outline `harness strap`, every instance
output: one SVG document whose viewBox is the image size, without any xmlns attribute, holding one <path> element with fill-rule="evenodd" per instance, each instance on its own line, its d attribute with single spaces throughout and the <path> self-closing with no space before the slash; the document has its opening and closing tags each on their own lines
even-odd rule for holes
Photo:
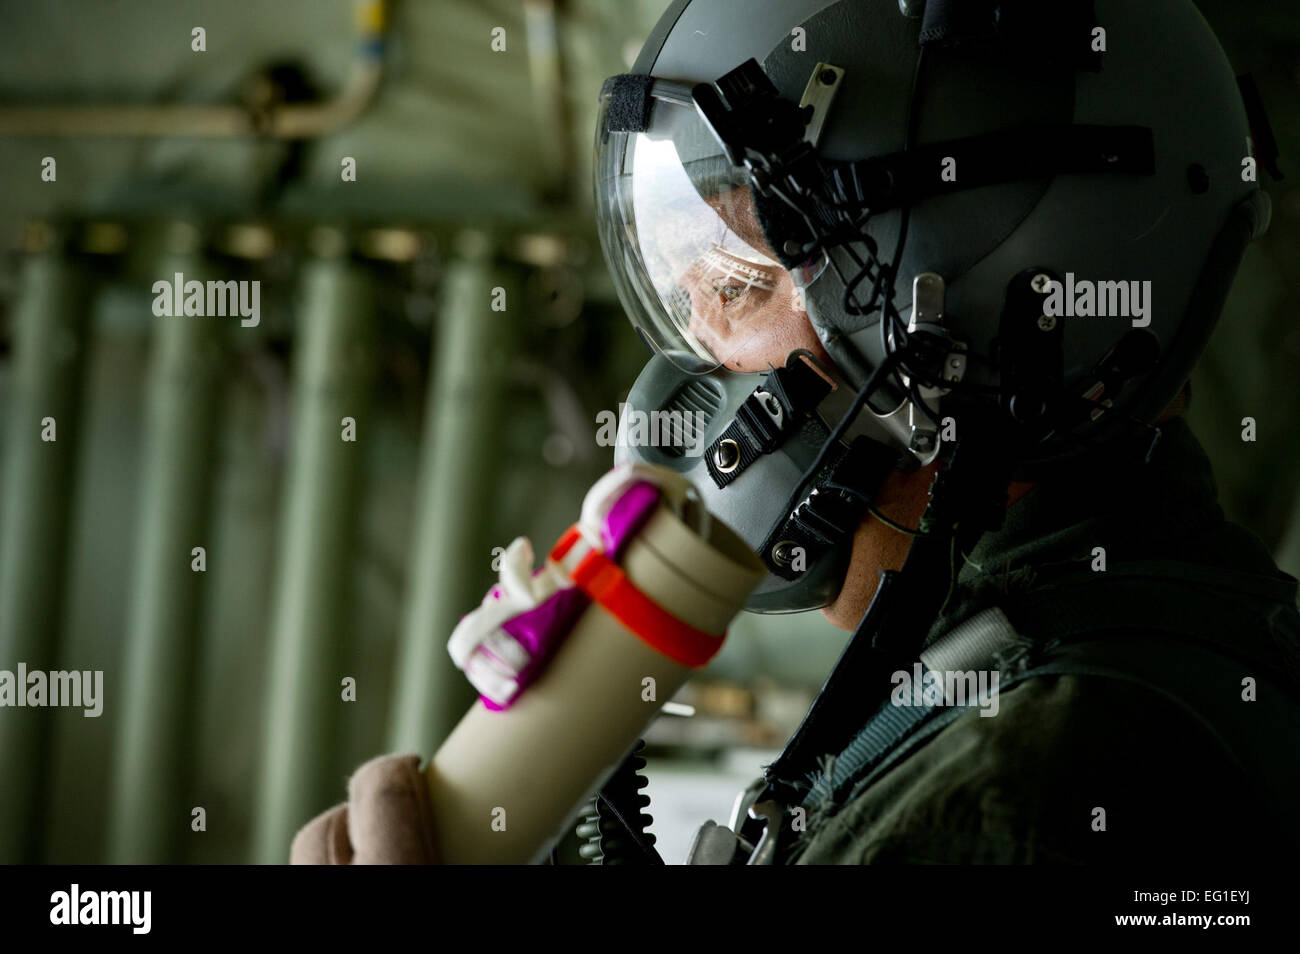
<svg viewBox="0 0 1300 954">
<path fill-rule="evenodd" d="M 1024 180 L 1045 179 L 1064 174 L 1155 174 L 1154 132 L 1148 127 L 1041 123 L 915 147 L 905 151 L 842 164 L 832 178 L 837 200 L 867 207 L 874 213 L 917 203 L 921 199 L 985 186 Z M 943 161 L 953 159 L 961 175 L 947 179 L 939 175 Z"/>
<path fill-rule="evenodd" d="M 710 475 L 719 488 L 726 487 L 739 476 L 757 459 L 781 446 L 803 423 L 832 389 L 832 385 L 803 360 L 796 358 L 783 367 L 769 372 L 765 380 L 742 404 L 732 421 L 706 451 L 705 461 Z"/>
<path fill-rule="evenodd" d="M 892 697 L 884 702 L 853 739 L 835 759 L 825 777 L 811 779 L 812 787 L 804 803 L 812 808 L 854 779 L 862 776 L 929 722 L 945 725 L 970 706 L 964 705 L 953 707 L 954 700 L 945 696 L 944 704 L 898 705 Z M 980 613 L 949 631 L 920 653 L 924 673 L 963 672 L 1014 666 L 1017 659 L 1025 655 L 1034 643 L 1020 636 L 1000 608 L 994 607 Z"/>
<path fill-rule="evenodd" d="M 1279 756 L 1270 739 L 1300 733 L 1300 694 L 1287 666 L 1285 649 L 1296 647 L 1294 602 L 1280 602 L 1267 609 L 1255 601 L 1163 578 L 1175 571 L 1175 564 L 1153 562 L 1126 566 L 1113 580 L 1094 580 L 1092 587 L 1051 587 L 1016 605 L 1014 615 L 1035 641 L 1022 639 L 1006 614 L 998 609 L 984 611 L 936 640 L 921 655 L 929 669 L 976 670 L 996 664 L 1003 669 L 1000 692 L 1033 678 L 1062 675 L 1112 679 L 1140 686 L 1179 708 L 1249 778 L 1275 816 L 1277 825 L 1300 845 L 1300 824 L 1284 810 L 1300 787 L 1300 762 Z M 882 706 L 821 776 L 813 779 L 804 804 L 813 809 L 828 800 L 853 799 L 970 707 L 968 706 Z M 1276 596 L 1295 591 L 1294 580 L 1237 573 L 1256 593 Z M 1223 585 L 1223 575 L 1212 569 L 1177 566 L 1179 572 Z M 1142 602 L 1132 603 L 1134 576 L 1143 578 Z M 1262 628 L 1270 634 L 1276 646 L 1247 638 Z M 1247 701 L 1245 679 L 1255 680 L 1254 697 Z M 1281 661 L 1270 649 L 1283 649 Z M 1123 600 L 1120 616 L 1114 600 Z M 1028 661 L 1037 646 L 1038 659 Z M 1152 585 L 1160 596 L 1151 600 Z"/>
<path fill-rule="evenodd" d="M 927 668 L 934 671 L 958 671 L 978 669 L 992 662 L 1027 651 L 1033 642 L 1020 636 L 1013 625 L 1000 608 L 994 607 L 977 614 L 945 634 L 921 652 L 920 658 Z"/>
</svg>

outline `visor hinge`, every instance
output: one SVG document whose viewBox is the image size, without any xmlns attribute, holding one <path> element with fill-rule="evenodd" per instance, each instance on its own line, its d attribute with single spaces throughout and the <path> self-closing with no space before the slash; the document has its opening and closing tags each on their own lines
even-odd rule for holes
<svg viewBox="0 0 1300 954">
<path fill-rule="evenodd" d="M 770 153 L 803 139 L 804 130 L 814 111 L 811 106 L 800 107 L 783 99 L 756 59 L 751 58 L 712 83 L 699 83 L 692 89 L 692 97 L 701 114 L 709 124 L 728 157 L 736 166 L 744 163 L 746 149 L 753 149 L 761 153 Z"/>
</svg>

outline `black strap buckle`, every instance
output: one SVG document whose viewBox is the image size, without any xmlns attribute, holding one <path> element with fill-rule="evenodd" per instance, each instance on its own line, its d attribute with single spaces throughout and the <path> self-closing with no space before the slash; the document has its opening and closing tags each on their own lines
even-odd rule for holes
<svg viewBox="0 0 1300 954">
<path fill-rule="evenodd" d="M 783 522 L 774 527 L 758 552 L 772 573 L 784 579 L 795 580 L 810 566 L 828 552 L 844 544 L 856 530 L 866 513 L 872 497 L 888 473 L 899 461 L 899 453 L 896 449 L 866 437 L 858 437 L 816 481 L 808 494 Z"/>
<path fill-rule="evenodd" d="M 832 385 L 796 354 L 782 369 L 774 369 L 737 410 L 735 418 L 707 450 L 705 462 L 711 477 L 719 488 L 726 487 L 743 473 L 760 456 L 770 453 L 782 444 L 831 391 Z"/>
</svg>

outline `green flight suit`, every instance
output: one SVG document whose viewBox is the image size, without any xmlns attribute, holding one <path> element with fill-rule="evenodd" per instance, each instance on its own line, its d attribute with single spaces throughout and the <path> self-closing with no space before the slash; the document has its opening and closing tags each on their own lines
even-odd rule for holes
<svg viewBox="0 0 1300 954">
<path fill-rule="evenodd" d="M 1222 656 L 1220 691 L 1241 730 L 1263 741 L 1266 757 L 1245 766 L 1199 714 L 1149 685 L 1089 675 L 1047 675 L 1029 679 L 1001 692 L 996 717 L 982 717 L 977 709 L 966 709 L 904 756 L 831 786 L 822 778 L 824 796 L 806 809 L 806 829 L 783 850 L 783 861 L 798 863 L 1058 863 L 1251 861 L 1279 849 L 1278 820 L 1287 807 L 1262 791 L 1261 777 L 1275 770 L 1294 774 L 1300 746 L 1299 723 L 1240 697 L 1245 677 L 1261 678 L 1258 691 L 1276 699 L 1296 690 L 1300 626 L 1292 578 L 1280 572 L 1257 537 L 1227 521 L 1218 505 L 1210 463 L 1184 421 L 1166 423 L 1149 463 L 1113 458 L 1078 468 L 1062 479 L 1044 481 L 1009 508 L 1003 529 L 986 535 L 963 568 L 949 607 L 932 629 L 927 644 L 976 612 L 998 605 L 1013 622 L 1021 599 L 1060 576 L 1095 574 L 1098 601 L 1113 600 L 1114 590 L 1100 589 L 1108 573 L 1096 571 L 1099 546 L 1109 572 L 1125 566 L 1172 566 L 1193 582 L 1180 584 L 1187 598 L 1135 583 L 1122 604 L 1101 606 L 1120 619 L 1141 600 L 1164 607 L 1156 612 L 1199 614 L 1198 591 L 1215 589 L 1217 580 L 1257 579 L 1291 597 L 1261 601 L 1247 595 L 1219 600 L 1211 627 L 1253 652 L 1252 663 Z M 1184 649 L 1177 640 L 1168 644 L 1169 677 L 1176 685 Z M 1033 644 L 1037 635 L 1016 623 L 1016 632 Z M 1075 593 L 1090 592 L 1087 578 Z"/>
</svg>

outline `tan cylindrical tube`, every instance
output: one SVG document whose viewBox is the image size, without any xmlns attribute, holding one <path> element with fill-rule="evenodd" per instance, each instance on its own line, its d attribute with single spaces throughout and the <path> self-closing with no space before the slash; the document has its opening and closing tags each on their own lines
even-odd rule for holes
<svg viewBox="0 0 1300 954">
<path fill-rule="evenodd" d="M 540 859 L 631 748 L 652 718 L 690 675 L 691 670 L 660 654 L 615 620 L 603 607 L 593 603 L 580 617 L 541 677 L 506 711 L 493 711 L 476 702 L 427 766 L 440 859 L 445 864 L 526 863 Z M 755 555 L 731 530 L 713 520 L 705 540 L 662 502 L 627 548 L 620 565 L 634 584 L 655 602 L 681 620 L 709 633 L 723 633 L 766 571 Z"/>
</svg>

